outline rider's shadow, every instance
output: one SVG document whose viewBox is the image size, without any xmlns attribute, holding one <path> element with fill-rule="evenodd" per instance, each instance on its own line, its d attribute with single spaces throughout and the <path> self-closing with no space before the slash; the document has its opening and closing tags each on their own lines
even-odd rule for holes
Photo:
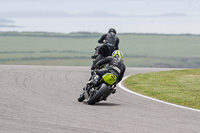
<svg viewBox="0 0 200 133">
<path fill-rule="evenodd" d="M 96 103 L 93 105 L 89 105 L 88 104 L 86 101 L 84 102 L 83 103 L 88 105 L 88 106 L 120 106 L 120 104 L 112 103 L 107 103 L 109 102 L 103 103 L 105 102 Z"/>
</svg>

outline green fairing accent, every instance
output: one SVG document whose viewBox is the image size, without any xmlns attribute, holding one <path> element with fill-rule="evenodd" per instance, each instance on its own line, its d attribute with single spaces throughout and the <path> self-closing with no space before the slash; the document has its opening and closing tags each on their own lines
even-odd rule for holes
<svg viewBox="0 0 200 133">
<path fill-rule="evenodd" d="M 104 81 L 108 84 L 111 85 L 115 83 L 117 79 L 117 77 L 115 75 L 110 73 L 106 73 L 103 77 Z"/>
</svg>

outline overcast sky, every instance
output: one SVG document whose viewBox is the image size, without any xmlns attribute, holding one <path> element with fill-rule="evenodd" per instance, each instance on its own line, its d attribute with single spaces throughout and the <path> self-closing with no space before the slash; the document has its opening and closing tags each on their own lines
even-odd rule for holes
<svg viewBox="0 0 200 133">
<path fill-rule="evenodd" d="M 0 12 L 15 11 L 63 11 L 67 13 L 74 14 L 91 12 L 96 11 L 106 11 L 109 13 L 114 13 L 122 15 L 138 14 L 141 15 L 155 14 L 170 13 L 174 12 L 179 13 L 184 13 L 190 15 L 200 15 L 200 0 L 0 0 Z"/>
</svg>

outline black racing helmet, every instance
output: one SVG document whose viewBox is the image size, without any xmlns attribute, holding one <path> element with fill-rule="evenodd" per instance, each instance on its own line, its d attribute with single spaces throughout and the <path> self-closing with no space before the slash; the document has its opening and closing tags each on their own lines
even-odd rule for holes
<svg viewBox="0 0 200 133">
<path fill-rule="evenodd" d="M 108 33 L 112 32 L 116 34 L 116 30 L 112 28 L 110 28 L 108 32 Z"/>
</svg>

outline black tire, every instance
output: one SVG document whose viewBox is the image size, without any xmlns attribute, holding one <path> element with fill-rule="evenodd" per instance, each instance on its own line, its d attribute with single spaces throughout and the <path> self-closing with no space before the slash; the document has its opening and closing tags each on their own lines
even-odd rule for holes
<svg viewBox="0 0 200 133">
<path fill-rule="evenodd" d="M 102 84 L 101 88 L 99 89 L 97 93 L 92 96 L 87 102 L 89 105 L 94 105 L 95 103 L 100 101 L 100 99 L 103 95 L 104 94 L 106 93 L 107 89 L 107 88 L 106 84 Z"/>
<path fill-rule="evenodd" d="M 83 102 L 85 99 L 84 93 L 83 95 L 82 93 L 78 99 L 79 102 Z"/>
</svg>

